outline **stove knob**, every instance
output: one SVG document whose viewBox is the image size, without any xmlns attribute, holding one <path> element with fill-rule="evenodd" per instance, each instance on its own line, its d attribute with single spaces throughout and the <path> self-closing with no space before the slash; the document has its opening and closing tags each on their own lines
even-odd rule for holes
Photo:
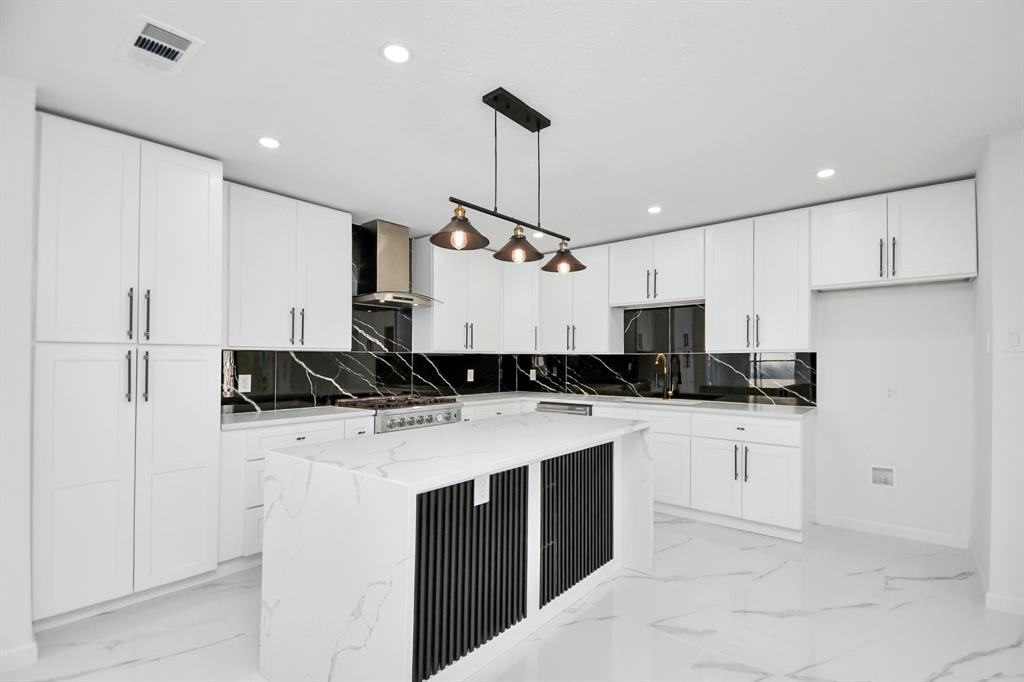
<svg viewBox="0 0 1024 682">
<path fill-rule="evenodd" d="M 424 422 L 424 417 L 421 415 L 416 418 L 416 423 L 419 424 L 423 424 Z"/>
<path fill-rule="evenodd" d="M 406 424 L 406 420 L 405 418 L 402 418 L 398 419 L 398 426 L 403 428 Z"/>
<path fill-rule="evenodd" d="M 425 421 L 428 425 L 434 421 L 434 416 L 432 415 L 426 415 L 425 420 Z"/>
<path fill-rule="evenodd" d="M 386 427 L 387 425 L 387 428 L 393 428 L 396 426 L 397 422 L 394 418 L 392 418 L 387 421 Z"/>
<path fill-rule="evenodd" d="M 443 416 L 445 421 L 451 421 L 453 417 L 451 413 L 449 412 L 445 412 Z"/>
</svg>

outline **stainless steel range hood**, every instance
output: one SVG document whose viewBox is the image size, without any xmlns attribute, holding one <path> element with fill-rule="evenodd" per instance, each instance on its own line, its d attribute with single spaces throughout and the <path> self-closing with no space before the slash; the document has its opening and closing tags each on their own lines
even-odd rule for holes
<svg viewBox="0 0 1024 682">
<path fill-rule="evenodd" d="M 375 220 L 353 228 L 353 253 L 354 303 L 377 307 L 402 308 L 430 305 L 436 300 L 428 296 L 411 292 L 411 246 L 408 228 L 382 220 Z"/>
</svg>

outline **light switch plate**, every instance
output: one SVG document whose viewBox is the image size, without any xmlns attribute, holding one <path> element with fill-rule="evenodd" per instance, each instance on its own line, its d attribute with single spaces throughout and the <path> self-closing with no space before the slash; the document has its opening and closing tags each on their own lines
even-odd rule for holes
<svg viewBox="0 0 1024 682">
<path fill-rule="evenodd" d="M 537 380 L 537 373 L 536 369 L 530 369 L 529 372 L 529 378 L 532 382 Z"/>
<path fill-rule="evenodd" d="M 490 474 L 474 478 L 473 494 L 474 496 L 474 506 L 478 506 L 489 502 Z"/>
<path fill-rule="evenodd" d="M 1006 339 L 1007 341 L 1006 352 L 1024 352 L 1024 330 L 1009 330 Z"/>
<path fill-rule="evenodd" d="M 888 487 L 895 487 L 895 482 L 894 469 L 891 467 L 872 466 L 871 470 L 872 484 L 877 486 Z"/>
<path fill-rule="evenodd" d="M 473 369 L 467 369 L 467 382 L 473 382 L 474 380 L 475 374 L 475 370 Z"/>
<path fill-rule="evenodd" d="M 243 374 L 238 376 L 238 391 L 241 393 L 247 393 L 251 391 L 251 375 L 247 374 Z"/>
</svg>

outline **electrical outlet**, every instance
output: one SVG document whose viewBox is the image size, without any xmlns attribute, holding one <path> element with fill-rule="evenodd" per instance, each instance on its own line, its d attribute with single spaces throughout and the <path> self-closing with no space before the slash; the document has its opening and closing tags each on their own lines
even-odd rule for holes
<svg viewBox="0 0 1024 682">
<path fill-rule="evenodd" d="M 489 502 L 490 474 L 474 478 L 473 492 L 474 500 L 474 506 L 478 506 Z"/>
<path fill-rule="evenodd" d="M 537 380 L 537 370 L 535 369 L 530 369 L 529 372 L 529 378 L 532 382 Z"/>
<path fill-rule="evenodd" d="M 894 386 L 886 386 L 883 393 L 884 400 L 889 401 L 895 401 L 896 397 L 896 391 Z"/>
<path fill-rule="evenodd" d="M 1024 330 L 1010 330 L 1007 335 L 1007 341 L 1006 352 L 1024 352 Z"/>
<path fill-rule="evenodd" d="M 473 382 L 474 380 L 475 374 L 475 370 L 473 369 L 467 369 L 467 379 L 466 377 L 467 382 Z"/>
<path fill-rule="evenodd" d="M 251 375 L 247 374 L 243 374 L 238 376 L 238 388 L 237 390 L 241 393 L 247 393 L 251 391 Z"/>
<path fill-rule="evenodd" d="M 872 484 L 874 485 L 886 487 L 894 487 L 894 469 L 891 467 L 872 467 L 871 470 Z"/>
</svg>

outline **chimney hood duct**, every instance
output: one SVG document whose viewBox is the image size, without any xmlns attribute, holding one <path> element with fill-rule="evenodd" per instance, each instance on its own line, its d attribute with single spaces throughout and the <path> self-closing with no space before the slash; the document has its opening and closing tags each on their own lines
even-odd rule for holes
<svg viewBox="0 0 1024 682">
<path fill-rule="evenodd" d="M 381 220 L 375 220 L 353 228 L 353 255 L 354 303 L 370 306 L 392 308 L 408 308 L 414 306 L 428 306 L 437 300 L 428 296 L 411 292 L 411 245 L 408 227 Z"/>
</svg>

